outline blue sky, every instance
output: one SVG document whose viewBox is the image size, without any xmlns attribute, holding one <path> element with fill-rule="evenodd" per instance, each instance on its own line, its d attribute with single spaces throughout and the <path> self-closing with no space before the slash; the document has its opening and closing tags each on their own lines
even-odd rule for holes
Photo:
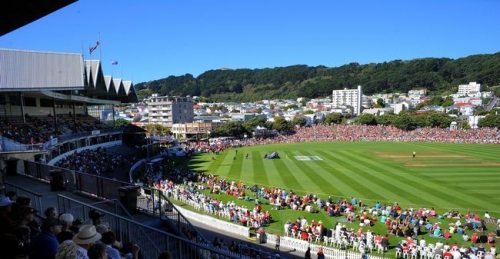
<svg viewBox="0 0 500 259">
<path fill-rule="evenodd" d="M 366 63 L 426 57 L 444 57 L 457 58 L 473 54 L 494 53 L 500 51 L 500 0 L 440 0 L 357 1 L 347 0 L 305 0 L 301 1 L 291 0 L 198 0 L 144 1 L 114 0 L 81 0 L 10 33 L 0 37 L 0 48 L 6 48 L 74 52 L 84 53 L 85 58 L 90 58 L 88 48 L 100 39 L 101 47 L 91 55 L 95 59 L 101 57 L 105 74 L 132 80 L 136 83 L 189 73 L 196 76 L 207 70 L 222 68 L 258 68 L 284 66 L 299 64 L 337 66 L 352 62 Z M 113 60 L 120 62 L 117 66 L 110 66 Z"/>
</svg>

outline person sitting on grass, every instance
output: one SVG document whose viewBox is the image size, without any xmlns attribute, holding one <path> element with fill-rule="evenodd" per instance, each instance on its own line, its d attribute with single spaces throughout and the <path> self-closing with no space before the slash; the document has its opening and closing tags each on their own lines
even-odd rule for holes
<svg viewBox="0 0 500 259">
<path fill-rule="evenodd" d="M 435 228 L 433 232 L 433 236 L 436 237 L 442 237 L 441 229 L 438 227 L 439 228 Z"/>
</svg>

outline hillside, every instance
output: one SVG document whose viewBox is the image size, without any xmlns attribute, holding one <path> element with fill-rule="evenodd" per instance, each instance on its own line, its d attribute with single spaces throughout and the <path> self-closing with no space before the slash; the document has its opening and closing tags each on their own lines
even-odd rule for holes
<svg viewBox="0 0 500 259">
<path fill-rule="evenodd" d="M 500 81 L 500 52 L 494 54 L 474 55 L 459 59 L 439 58 L 424 58 L 405 61 L 397 60 L 381 63 L 374 63 L 362 65 L 354 63 L 332 68 L 321 66 L 312 67 L 304 65 L 299 65 L 284 67 L 257 69 L 212 70 L 204 72 L 196 78 L 189 74 L 181 76 L 171 76 L 167 78 L 135 84 L 140 99 L 154 92 L 164 95 L 180 95 L 203 96 L 215 101 L 252 101 L 266 99 L 306 97 L 310 98 L 330 95 L 333 89 L 351 88 L 359 85 L 363 85 L 363 91 L 367 94 L 386 92 L 405 92 L 417 87 L 424 87 L 433 92 L 455 91 L 458 84 L 476 81 L 485 85 L 498 85 Z"/>
</svg>

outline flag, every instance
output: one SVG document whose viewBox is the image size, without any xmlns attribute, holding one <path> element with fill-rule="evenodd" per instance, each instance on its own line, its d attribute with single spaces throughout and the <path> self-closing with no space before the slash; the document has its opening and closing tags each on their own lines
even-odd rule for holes
<svg viewBox="0 0 500 259">
<path fill-rule="evenodd" d="M 111 65 L 118 65 L 118 61 L 114 60 L 116 61 L 112 61 Z"/>
<path fill-rule="evenodd" d="M 90 54 L 91 54 L 96 50 L 100 43 L 101 42 L 97 41 L 95 46 L 90 46 L 89 49 Z"/>
</svg>

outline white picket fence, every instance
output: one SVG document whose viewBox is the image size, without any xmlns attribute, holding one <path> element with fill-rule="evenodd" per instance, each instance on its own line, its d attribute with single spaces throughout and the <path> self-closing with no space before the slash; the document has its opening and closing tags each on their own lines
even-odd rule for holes
<svg viewBox="0 0 500 259">
<path fill-rule="evenodd" d="M 209 225 L 214 228 L 234 234 L 249 238 L 250 234 L 250 228 L 231 223 L 226 221 L 220 220 L 210 216 L 206 215 L 202 215 L 182 208 L 178 206 L 176 206 L 179 212 L 185 216 L 185 217 L 191 221 L 197 221 Z"/>
<path fill-rule="evenodd" d="M 342 250 L 314 243 L 310 243 L 306 241 L 290 237 L 282 236 L 280 239 L 280 250 L 283 250 L 283 248 L 290 249 L 296 249 L 296 251 L 305 253 L 310 246 L 311 250 L 311 254 L 316 254 L 321 247 L 326 258 L 339 259 L 339 258 L 346 259 L 361 259 L 362 257 L 361 253 L 355 251 L 347 250 Z M 272 244 L 274 246 L 276 243 L 277 236 L 272 234 L 266 234 L 266 240 L 268 244 Z M 383 259 L 383 257 L 370 254 L 368 254 L 368 258 L 373 259 Z"/>
<path fill-rule="evenodd" d="M 280 249 L 296 249 L 296 251 L 305 253 L 310 246 L 311 250 L 311 254 L 316 254 L 320 247 L 323 251 L 326 258 L 339 259 L 362 259 L 362 254 L 356 251 L 348 250 L 343 250 L 321 245 L 313 242 L 310 242 L 299 239 L 285 236 L 281 236 L 280 241 Z M 209 224 L 215 228 L 231 233 L 242 236 L 249 237 L 250 233 L 250 228 L 241 226 L 236 224 L 221 220 L 216 219 L 210 216 L 200 214 L 182 208 L 176 205 L 177 208 L 186 218 L 204 223 Z M 186 199 L 181 196 L 179 197 L 172 197 L 180 201 L 189 205 L 195 209 L 195 210 L 202 211 L 209 214 L 213 214 L 213 212 L 190 199 Z M 266 242 L 274 246 L 276 243 L 277 236 L 272 234 L 266 234 Z M 368 254 L 368 258 L 373 259 L 383 259 L 384 257 Z"/>
</svg>

